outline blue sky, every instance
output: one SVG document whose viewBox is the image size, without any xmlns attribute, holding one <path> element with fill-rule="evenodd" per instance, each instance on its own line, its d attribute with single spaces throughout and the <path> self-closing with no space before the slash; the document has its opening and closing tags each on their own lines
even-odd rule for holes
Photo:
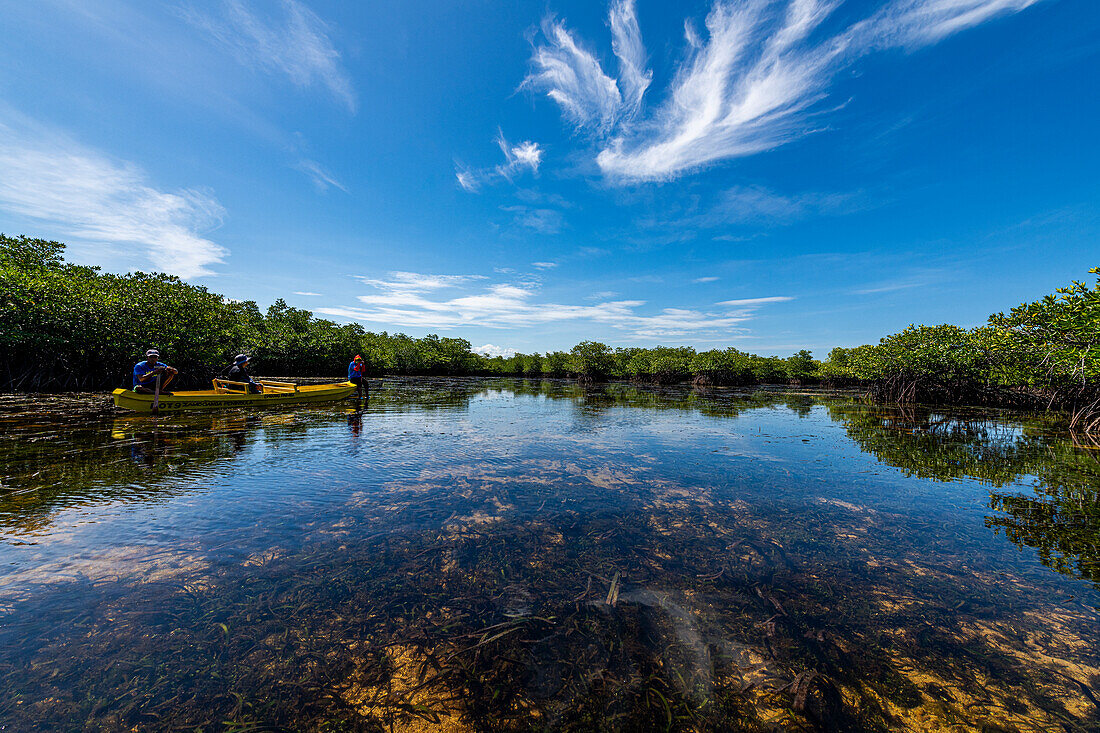
<svg viewBox="0 0 1100 733">
<path fill-rule="evenodd" d="M 461 336 L 491 352 L 564 349 L 585 338 L 625 345 L 684 344 L 782 354 L 872 342 L 913 322 L 979 325 L 988 314 L 1046 294 L 1100 265 L 1100 94 L 1100 4 L 1092 0 L 735 0 L 723 2 L 382 2 L 198 0 L 0 0 L 0 231 L 66 240 L 72 260 L 118 271 L 163 269 L 228 296 L 268 305 L 278 297 L 338 321 L 356 320 L 369 329 Z"/>
</svg>

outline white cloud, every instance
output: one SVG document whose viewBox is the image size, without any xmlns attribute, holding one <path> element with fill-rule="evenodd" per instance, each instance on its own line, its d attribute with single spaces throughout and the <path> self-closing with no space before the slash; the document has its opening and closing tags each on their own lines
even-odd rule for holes
<svg viewBox="0 0 1100 733">
<path fill-rule="evenodd" d="M 918 268 L 906 276 L 870 284 L 868 287 L 854 290 L 852 294 L 865 295 L 880 294 L 915 288 L 922 288 L 932 286 L 942 281 L 943 277 L 943 270 L 935 268 L 928 268 L 922 269 Z"/>
<path fill-rule="evenodd" d="M 541 160 L 542 152 L 538 144 L 530 141 L 525 141 L 513 146 L 506 140 L 501 132 L 498 137 L 498 145 L 506 157 L 506 164 L 496 167 L 499 173 L 510 180 L 512 174 L 525 168 L 529 169 L 533 173 L 537 173 Z"/>
<path fill-rule="evenodd" d="M 397 293 L 412 293 L 429 291 L 455 287 L 472 280 L 484 279 L 484 276 L 464 275 L 431 275 L 402 271 L 389 272 L 390 280 L 384 280 L 362 277 L 358 278 L 361 282 L 381 290 L 391 291 Z"/>
<path fill-rule="evenodd" d="M 133 263 L 189 278 L 212 274 L 208 266 L 222 262 L 229 251 L 199 234 L 219 226 L 225 211 L 210 193 L 192 188 L 168 192 L 152 187 L 145 172 L 133 164 L 118 160 L 73 141 L 59 132 L 21 121 L 10 126 L 0 123 L 0 208 L 42 223 L 64 237 L 83 241 L 82 249 L 99 254 L 109 252 Z"/>
<path fill-rule="evenodd" d="M 716 0 L 705 20 L 706 35 L 699 34 L 689 22 L 685 26 L 686 56 L 674 73 L 665 100 L 646 117 L 638 117 L 651 76 L 643 70 L 645 54 L 632 5 L 628 0 L 614 0 L 609 13 L 613 48 L 621 66 L 618 80 L 607 75 L 592 52 L 585 51 L 564 24 L 551 18 L 543 21 L 543 40 L 535 45 L 531 70 L 521 86 L 546 92 L 576 128 L 595 132 L 598 142 L 597 165 L 606 176 L 617 181 L 666 180 L 720 161 L 770 150 L 812 132 L 836 73 L 870 51 L 894 47 L 919 48 L 1000 15 L 1021 11 L 1039 0 L 892 0 L 873 16 L 828 35 L 822 30 L 843 0 L 784 0 L 780 2 Z"/>
<path fill-rule="evenodd" d="M 512 213 L 514 222 L 519 225 L 544 234 L 557 234 L 565 224 L 561 212 L 551 209 L 532 207 L 521 205 L 500 206 L 502 211 Z"/>
<path fill-rule="evenodd" d="M 456 169 L 456 179 L 460 187 L 469 192 L 476 192 L 481 188 L 476 174 L 472 171 L 468 169 Z"/>
<path fill-rule="evenodd" d="M 770 296 L 766 297 L 729 300 L 716 303 L 715 305 L 731 307 L 754 307 L 770 303 L 794 301 L 794 297 L 784 296 Z"/>
<path fill-rule="evenodd" d="M 489 168 L 477 170 L 462 166 L 456 167 L 456 179 L 461 188 L 469 192 L 477 192 L 485 184 L 502 179 L 511 182 L 516 174 L 526 171 L 537 174 L 543 155 L 542 149 L 536 142 L 526 141 L 513 145 L 506 140 L 502 131 L 498 131 L 497 143 L 505 157 L 505 163 Z"/>
<path fill-rule="evenodd" d="M 1035 4 L 1040 0 L 897 0 L 854 28 L 856 40 L 862 44 L 886 48 L 893 47 L 917 48 L 935 43 L 957 32 L 970 28 L 1002 14 L 1019 12 Z"/>
<path fill-rule="evenodd" d="M 552 323 L 587 322 L 604 325 L 624 332 L 627 337 L 642 340 L 717 336 L 730 339 L 744 333 L 745 325 L 759 308 L 769 303 L 791 299 L 785 297 L 757 298 L 716 304 L 717 309 L 700 310 L 668 307 L 654 314 L 639 313 L 646 301 L 601 299 L 592 305 L 575 305 L 540 301 L 536 284 L 503 282 L 483 284 L 472 290 L 468 287 L 476 281 L 474 276 L 433 275 L 410 273 L 390 273 L 389 280 L 364 279 L 380 292 L 359 296 L 359 306 L 317 309 L 319 313 L 400 327 L 434 329 L 477 327 L 500 329 L 528 328 Z M 442 298 L 430 291 L 460 285 L 467 286 L 462 294 Z"/>
<path fill-rule="evenodd" d="M 547 43 L 536 47 L 532 61 L 535 71 L 526 78 L 521 86 L 542 90 L 561 107 L 563 114 L 579 127 L 609 128 L 622 113 L 622 99 L 617 82 L 605 74 L 594 54 L 582 48 L 562 23 L 552 18 L 546 18 L 542 24 L 542 31 Z"/>
<path fill-rule="evenodd" d="M 309 159 L 303 158 L 298 161 L 297 168 L 309 176 L 317 190 L 321 192 L 327 191 L 331 187 L 335 187 L 348 194 L 348 189 L 339 181 L 326 169 L 317 162 Z"/>
<path fill-rule="evenodd" d="M 622 116 L 629 120 L 636 116 L 641 109 L 644 95 L 652 80 L 652 72 L 646 69 L 645 52 L 637 19 L 633 0 L 614 0 L 609 13 L 609 20 L 612 33 L 612 48 L 619 61 L 621 90 L 623 101 Z"/>
<path fill-rule="evenodd" d="M 542 262 L 532 262 L 531 265 L 538 269 L 549 269 L 557 267 L 559 263 L 553 262 L 540 261 Z"/>
<path fill-rule="evenodd" d="M 499 357 L 509 358 L 515 355 L 518 351 L 514 348 L 498 346 L 493 344 L 486 344 L 471 350 L 489 357 Z"/>
<path fill-rule="evenodd" d="M 264 17 L 268 13 L 256 13 L 241 0 L 222 0 L 221 12 L 205 13 L 190 5 L 181 11 L 187 20 L 210 35 L 244 64 L 283 74 L 296 85 L 305 88 L 319 83 L 354 112 L 356 107 L 356 97 L 348 74 L 340 61 L 340 55 L 329 37 L 330 29 L 314 12 L 295 0 L 281 0 L 279 17 Z M 267 11 L 276 7 L 275 2 L 261 6 Z"/>
<path fill-rule="evenodd" d="M 702 277 L 696 278 L 691 282 L 696 283 L 708 283 L 718 281 L 720 278 L 713 276 L 708 276 L 706 277 Z"/>
<path fill-rule="evenodd" d="M 293 293 L 294 295 L 303 296 L 316 297 L 320 297 L 324 294 L 314 292 L 304 291 L 294 291 Z"/>
<path fill-rule="evenodd" d="M 833 193 L 811 192 L 792 195 L 784 195 L 759 186 L 737 186 L 721 192 L 715 205 L 695 220 L 697 226 L 713 226 L 726 223 L 767 222 L 792 222 L 817 215 L 837 215 L 851 212 L 860 206 L 859 195 L 855 193 Z"/>
</svg>

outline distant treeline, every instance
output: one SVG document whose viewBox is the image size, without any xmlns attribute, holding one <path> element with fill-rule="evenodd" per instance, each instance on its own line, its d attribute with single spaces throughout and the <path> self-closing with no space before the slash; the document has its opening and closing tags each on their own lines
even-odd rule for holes
<svg viewBox="0 0 1100 733">
<path fill-rule="evenodd" d="M 138 273 L 117 275 L 63 262 L 63 243 L 0 234 L 0 388 L 10 390 L 93 389 L 128 384 L 131 366 L 148 347 L 159 348 L 167 361 L 180 370 L 183 384 L 205 384 L 240 352 L 252 354 L 259 373 L 297 376 L 340 377 L 350 357 L 359 352 L 374 374 L 571 376 L 587 381 L 622 379 L 664 384 L 691 381 L 700 386 L 769 383 L 823 383 L 863 387 L 881 399 L 904 402 L 968 402 L 1051 406 L 1069 410 L 1082 427 L 1100 428 L 1100 290 L 1079 281 L 1040 300 L 991 316 L 985 326 L 969 329 L 949 325 L 912 326 L 873 345 L 833 349 L 823 362 L 804 349 L 787 358 L 757 356 L 732 348 L 699 352 L 689 347 L 617 348 L 586 340 L 567 351 L 490 358 L 473 352 L 465 339 L 368 332 L 357 324 L 338 324 L 278 301 L 264 312 L 253 301 L 236 302 L 170 275 Z"/>
</svg>

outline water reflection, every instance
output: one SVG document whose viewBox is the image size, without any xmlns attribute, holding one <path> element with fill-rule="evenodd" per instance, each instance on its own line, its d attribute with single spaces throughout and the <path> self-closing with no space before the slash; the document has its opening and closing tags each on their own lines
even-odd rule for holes
<svg viewBox="0 0 1100 733">
<path fill-rule="evenodd" d="M 1088 446 L 1077 445 L 1067 434 L 1036 421 L 1023 422 L 1004 414 L 945 412 L 924 408 L 893 408 L 834 403 L 829 406 L 831 416 L 842 422 L 859 447 L 887 464 L 904 469 L 909 475 L 943 481 L 969 477 L 989 486 L 989 508 L 999 513 L 985 517 L 986 524 L 1021 547 L 1035 548 L 1044 564 L 1058 572 L 1082 577 L 1100 585 L 1100 453 Z"/>
<path fill-rule="evenodd" d="M 369 403 L 262 413 L 87 420 L 87 429 L 18 427 L 43 444 L 22 455 L 10 486 L 52 486 L 37 512 L 3 501 L 9 536 L 35 535 L 112 559 L 114 574 L 82 572 L 63 583 L 41 576 L 33 591 L 7 602 L 0 635 L 0 722 L 14 728 L 168 729 L 479 730 L 895 730 L 899 729 L 1088 730 L 1098 718 L 1097 597 L 1080 581 L 1052 573 L 987 529 L 1026 518 L 1039 537 L 1058 537 L 1042 562 L 1095 581 L 1095 558 L 1069 529 L 1096 507 L 1096 461 L 1045 426 L 1002 414 L 890 410 L 857 404 L 845 396 L 604 386 L 593 390 L 554 381 L 424 380 L 375 386 Z M 135 576 L 118 546 L 139 537 L 172 557 L 171 571 Z M 22 547 L 0 545 L 0 562 L 35 570 Z M 1040 503 L 1051 511 L 1005 509 L 996 497 Z M 106 511 L 119 497 L 141 508 L 122 517 Z M 69 529 L 74 511 L 101 524 Z M 70 455 L 85 468 L 54 469 Z M 1031 548 L 1030 534 L 1007 536 Z"/>
</svg>

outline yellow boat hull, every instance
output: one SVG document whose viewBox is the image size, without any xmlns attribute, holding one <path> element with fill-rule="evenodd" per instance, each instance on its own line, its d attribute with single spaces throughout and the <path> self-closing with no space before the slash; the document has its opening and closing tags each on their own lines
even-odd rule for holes
<svg viewBox="0 0 1100 733">
<path fill-rule="evenodd" d="M 182 410 L 259 407 L 332 401 L 344 399 L 356 390 L 356 385 L 347 382 L 335 384 L 311 385 L 298 386 L 297 391 L 278 391 L 262 394 L 226 393 L 212 390 L 192 391 L 177 391 L 170 395 L 161 395 L 159 401 L 159 410 L 163 412 L 174 412 Z M 125 389 L 117 389 L 112 392 L 115 406 L 138 412 L 151 412 L 155 395 L 139 393 Z"/>
</svg>

